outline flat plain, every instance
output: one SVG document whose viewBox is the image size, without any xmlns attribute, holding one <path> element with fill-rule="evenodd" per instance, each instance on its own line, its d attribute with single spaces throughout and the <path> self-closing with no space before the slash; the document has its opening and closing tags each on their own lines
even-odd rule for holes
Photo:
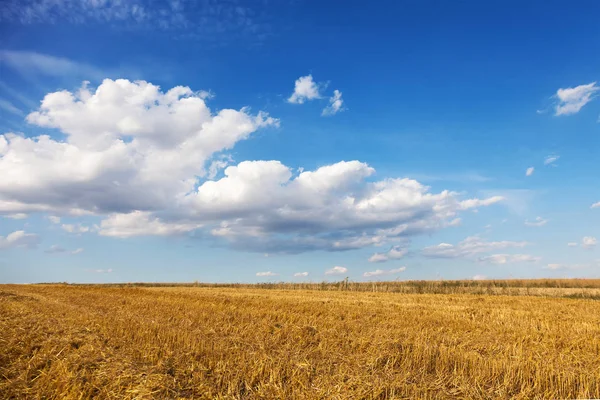
<svg viewBox="0 0 600 400">
<path fill-rule="evenodd" d="M 157 286 L 0 285 L 0 398 L 83 399 L 87 398 L 322 399 L 461 398 L 467 399 L 600 398 L 600 302 L 596 300 L 599 281 L 547 284 L 522 283 L 423 285 L 387 283 L 353 285 L 347 283 L 298 286 Z"/>
</svg>

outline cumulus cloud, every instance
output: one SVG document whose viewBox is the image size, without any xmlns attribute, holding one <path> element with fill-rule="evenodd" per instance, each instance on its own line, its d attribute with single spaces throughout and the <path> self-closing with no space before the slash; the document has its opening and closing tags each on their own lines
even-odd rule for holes
<svg viewBox="0 0 600 400">
<path fill-rule="evenodd" d="M 539 227 L 543 226 L 547 224 L 548 220 L 544 219 L 543 218 L 538 216 L 539 217 L 536 217 L 534 221 L 531 221 L 527 220 L 523 223 L 527 226 L 532 227 Z"/>
<path fill-rule="evenodd" d="M 534 167 L 530 167 L 528 168 L 527 168 L 526 172 L 526 176 L 532 176 L 534 172 Z"/>
<path fill-rule="evenodd" d="M 556 94 L 557 102 L 555 109 L 555 116 L 576 114 L 578 112 L 595 97 L 595 93 L 600 89 L 600 87 L 596 86 L 596 82 L 591 83 L 569 88 L 559 88 Z"/>
<path fill-rule="evenodd" d="M 408 253 L 408 249 L 404 249 L 399 246 L 392 246 L 387 252 L 383 253 L 375 253 L 367 260 L 370 262 L 385 262 L 389 260 L 399 259 L 403 257 Z"/>
<path fill-rule="evenodd" d="M 554 163 L 561 157 L 558 155 L 550 155 L 546 157 L 544 161 L 544 165 L 554 165 Z"/>
<path fill-rule="evenodd" d="M 600 202 L 595 202 L 597 203 L 592 204 L 590 208 L 592 209 L 599 208 L 600 208 Z"/>
<path fill-rule="evenodd" d="M 238 110 L 224 109 L 213 115 L 202 97 L 186 87 L 176 87 L 164 93 L 159 87 L 143 81 L 113 80 L 106 79 L 95 91 L 85 85 L 76 93 L 61 91 L 46 95 L 39 110 L 28 115 L 27 121 L 40 127 L 57 128 L 67 137 L 63 142 L 44 135 L 34 138 L 9 133 L 0 136 L 0 212 L 29 210 L 40 211 L 105 213 L 110 212 L 126 213 L 138 210 L 154 210 L 172 206 L 178 198 L 193 190 L 199 176 L 205 176 L 204 165 L 214 153 L 231 147 L 262 127 L 277 125 L 278 121 L 261 112 L 252 116 L 247 109 Z"/>
<path fill-rule="evenodd" d="M 0 250 L 4 249 L 15 248 L 35 248 L 41 241 L 38 235 L 34 234 L 28 233 L 22 230 L 18 230 L 20 231 L 15 231 L 9 234 L 5 237 L 0 235 Z"/>
<path fill-rule="evenodd" d="M 424 248 L 421 253 L 426 257 L 435 258 L 473 258 L 483 253 L 486 253 L 502 249 L 513 248 L 522 248 L 528 245 L 528 242 L 522 241 L 494 241 L 488 242 L 477 236 L 470 236 L 460 242 L 456 245 L 445 243 L 441 243 L 437 245 Z"/>
<path fill-rule="evenodd" d="M 318 84 L 314 81 L 312 75 L 309 75 L 298 78 L 295 82 L 295 86 L 293 94 L 288 98 L 288 102 L 296 104 L 303 104 L 305 101 L 322 98 L 319 92 L 320 88 Z"/>
<path fill-rule="evenodd" d="M 106 219 L 102 220 L 100 225 L 99 234 L 103 236 L 109 236 L 123 238 L 138 236 L 168 236 L 182 234 L 189 232 L 201 226 L 200 224 L 184 223 L 166 223 L 162 221 L 157 217 L 152 216 L 150 212 L 135 211 L 127 214 L 113 214 Z"/>
<path fill-rule="evenodd" d="M 294 277 L 306 277 L 310 274 L 307 272 L 299 272 L 294 274 Z"/>
<path fill-rule="evenodd" d="M 364 273 L 363 276 L 366 277 L 373 277 L 387 275 L 391 275 L 396 274 L 402 272 L 406 270 L 406 267 L 401 267 L 396 269 L 384 270 L 378 269 L 374 271 L 369 271 Z"/>
<path fill-rule="evenodd" d="M 264 272 L 257 272 L 256 275 L 258 277 L 272 277 L 280 275 L 271 271 L 266 271 Z"/>
<path fill-rule="evenodd" d="M 348 272 L 348 270 L 346 267 L 338 266 L 334 266 L 334 267 L 325 271 L 325 274 L 328 275 L 337 275 L 344 274 Z"/>
<path fill-rule="evenodd" d="M 583 237 L 581 244 L 582 247 L 586 249 L 591 249 L 595 247 L 597 243 L 597 239 L 595 237 L 587 236 L 585 237 Z"/>
<path fill-rule="evenodd" d="M 480 257 L 478 261 L 494 264 L 505 264 L 514 263 L 533 262 L 537 262 L 541 260 L 541 257 L 524 254 L 494 254 L 488 256 Z"/>
<path fill-rule="evenodd" d="M 337 114 L 339 112 L 344 111 L 343 104 L 342 93 L 338 90 L 334 90 L 333 96 L 329 98 L 329 105 L 323 109 L 322 114 L 324 116 L 329 116 Z"/>
</svg>

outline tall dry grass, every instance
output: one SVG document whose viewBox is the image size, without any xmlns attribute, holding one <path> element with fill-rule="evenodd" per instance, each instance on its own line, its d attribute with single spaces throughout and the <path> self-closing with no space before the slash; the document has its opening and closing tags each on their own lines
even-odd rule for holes
<svg viewBox="0 0 600 400">
<path fill-rule="evenodd" d="M 287 399 L 490 398 L 600 398 L 600 302 L 582 299 L 466 294 L 397 294 L 343 290 L 263 290 L 255 288 L 166 287 L 22 286 L 0 285 L 0 398 L 283 398 Z"/>
</svg>

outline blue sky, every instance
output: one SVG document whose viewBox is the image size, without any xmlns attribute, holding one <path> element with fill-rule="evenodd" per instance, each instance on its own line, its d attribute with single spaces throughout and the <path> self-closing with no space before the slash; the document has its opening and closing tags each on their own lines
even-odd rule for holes
<svg viewBox="0 0 600 400">
<path fill-rule="evenodd" d="M 6 1 L 0 5 L 0 282 L 66 281 L 71 282 L 183 281 L 235 282 L 353 280 L 600 277 L 599 225 L 598 156 L 600 152 L 600 58 L 597 2 L 462 2 L 406 1 L 371 4 L 304 1 L 279 2 L 95 1 Z"/>
</svg>

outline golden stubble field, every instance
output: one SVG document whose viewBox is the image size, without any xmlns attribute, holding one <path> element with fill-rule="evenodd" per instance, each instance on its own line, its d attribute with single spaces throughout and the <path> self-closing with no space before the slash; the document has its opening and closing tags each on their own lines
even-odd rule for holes
<svg viewBox="0 0 600 400">
<path fill-rule="evenodd" d="M 600 398 L 600 301 L 588 299 L 470 294 L 416 294 L 302 290 L 269 290 L 253 288 L 165 287 L 116 287 L 53 285 L 0 285 L 0 398 L 80 399 L 85 398 L 141 399 L 150 398 L 294 399 L 489 398 Z"/>
</svg>

